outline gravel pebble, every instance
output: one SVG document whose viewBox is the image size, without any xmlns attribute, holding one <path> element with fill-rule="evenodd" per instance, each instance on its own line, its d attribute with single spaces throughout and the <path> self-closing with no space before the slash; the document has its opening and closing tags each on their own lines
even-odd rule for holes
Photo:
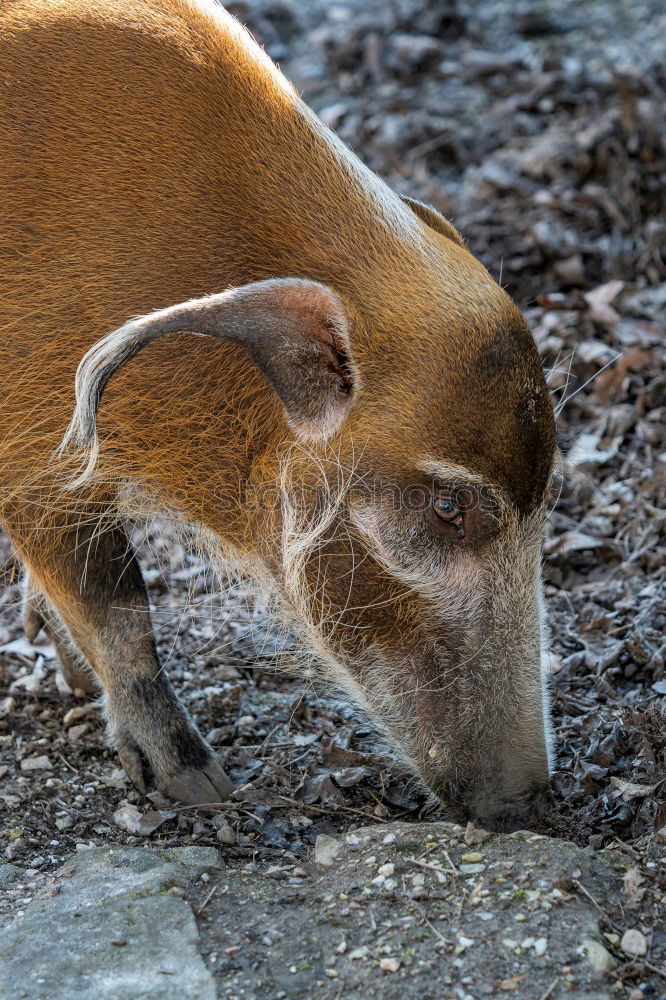
<svg viewBox="0 0 666 1000">
<path fill-rule="evenodd" d="M 624 953 L 631 956 L 641 957 L 647 954 L 648 944 L 646 939 L 642 932 L 637 929 L 627 929 L 624 933 L 621 939 L 620 946 Z"/>
</svg>

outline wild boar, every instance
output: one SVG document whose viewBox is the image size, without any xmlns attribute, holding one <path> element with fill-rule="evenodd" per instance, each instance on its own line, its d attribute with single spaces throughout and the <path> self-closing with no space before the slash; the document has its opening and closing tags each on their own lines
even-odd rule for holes
<svg viewBox="0 0 666 1000">
<path fill-rule="evenodd" d="M 94 675 L 104 690 L 110 734 L 126 771 L 140 789 L 151 779 L 164 794 L 189 804 L 222 799 L 231 792 L 229 780 L 179 702 L 158 662 L 142 577 L 126 533 L 128 485 L 144 507 L 171 510 L 184 524 L 196 525 L 269 593 L 312 666 L 349 693 L 412 771 L 459 816 L 489 826 L 514 825 L 549 774 L 548 699 L 543 671 L 544 623 L 540 569 L 541 539 L 554 455 L 554 417 L 534 342 L 520 312 L 439 212 L 396 195 L 321 123 L 241 25 L 211 0 L 6 0 L 0 32 L 0 194 L 2 521 L 27 569 L 26 626 L 31 636 L 45 623 L 57 645 L 65 674 L 75 685 Z"/>
</svg>

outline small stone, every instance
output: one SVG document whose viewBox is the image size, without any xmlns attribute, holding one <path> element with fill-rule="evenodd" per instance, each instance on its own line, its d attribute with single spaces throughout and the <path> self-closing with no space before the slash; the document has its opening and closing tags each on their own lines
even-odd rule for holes
<svg viewBox="0 0 666 1000">
<path fill-rule="evenodd" d="M 69 742 L 74 743 L 78 741 L 90 728 L 90 723 L 80 723 L 82 724 L 75 725 L 70 728 L 68 734 L 68 738 Z"/>
<path fill-rule="evenodd" d="M 107 775 L 103 775 L 101 778 L 102 783 L 108 787 L 120 789 L 125 789 L 129 781 L 123 768 L 115 768 Z"/>
<path fill-rule="evenodd" d="M 208 743 L 213 746 L 219 745 L 223 743 L 226 737 L 226 730 L 218 727 L 218 728 L 211 729 L 206 738 Z"/>
<path fill-rule="evenodd" d="M 61 831 L 64 831 L 71 828 L 74 824 L 73 818 L 69 815 L 63 815 L 65 816 L 56 817 L 55 822 L 56 828 Z"/>
<path fill-rule="evenodd" d="M 626 954 L 632 956 L 643 956 L 647 954 L 647 941 L 644 935 L 638 929 L 628 929 L 623 935 L 620 944 L 621 950 Z"/>
<path fill-rule="evenodd" d="M 339 977 L 339 973 L 336 969 L 332 968 L 325 968 L 325 974 L 328 978 L 335 979 Z"/>
<path fill-rule="evenodd" d="M 483 861 L 485 857 L 483 853 L 476 851 L 477 852 L 472 852 L 462 855 L 461 861 L 466 864 L 476 864 Z"/>
<path fill-rule="evenodd" d="M 382 971 L 391 972 L 397 972 L 400 966 L 400 960 L 395 958 L 387 957 L 380 960 L 379 964 Z"/>
<path fill-rule="evenodd" d="M 548 946 L 548 939 L 544 937 L 540 937 L 535 940 L 533 948 L 536 955 L 540 957 L 546 954 Z"/>
<path fill-rule="evenodd" d="M 601 973 L 610 971 L 614 969 L 617 963 L 611 954 L 598 942 L 590 938 L 585 938 L 582 943 L 589 965 L 596 971 Z"/>
<path fill-rule="evenodd" d="M 460 954 L 468 948 L 475 944 L 474 939 L 471 939 L 461 934 L 457 934 L 457 944 L 454 950 L 456 955 Z"/>
<path fill-rule="evenodd" d="M 349 954 L 349 959 L 353 961 L 362 959 L 367 957 L 369 950 L 367 946 L 362 946 L 352 950 Z"/>
<path fill-rule="evenodd" d="M 221 679 L 228 681 L 238 679 L 240 674 L 237 668 L 230 664 L 222 664 L 216 668 Z"/>
<path fill-rule="evenodd" d="M 44 755 L 34 756 L 23 759 L 20 764 L 20 767 L 23 772 L 31 772 L 43 770 L 52 770 L 53 766 L 48 756 Z"/>
<path fill-rule="evenodd" d="M 378 874 L 387 877 L 393 875 L 395 871 L 395 866 L 391 863 L 386 863 L 379 867 Z"/>
<path fill-rule="evenodd" d="M 218 830 L 216 834 L 216 839 L 221 843 L 228 845 L 235 845 L 236 841 L 236 835 L 232 827 L 228 824 L 223 824 Z"/>
<path fill-rule="evenodd" d="M 343 844 L 335 838 L 325 834 L 319 834 L 316 840 L 314 852 L 314 859 L 315 863 L 323 866 L 331 866 L 342 850 Z"/>
<path fill-rule="evenodd" d="M 25 845 L 24 840 L 20 837 L 18 837 L 5 848 L 5 855 L 9 861 L 13 860 Z"/>
</svg>

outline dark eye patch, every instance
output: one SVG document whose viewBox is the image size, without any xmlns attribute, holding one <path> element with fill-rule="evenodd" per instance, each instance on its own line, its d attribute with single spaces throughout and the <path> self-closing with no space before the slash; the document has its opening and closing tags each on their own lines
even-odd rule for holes
<svg viewBox="0 0 666 1000">
<path fill-rule="evenodd" d="M 497 506 L 488 489 L 482 486 L 433 484 L 431 509 L 439 525 L 448 529 L 454 529 L 460 539 L 468 538 L 470 542 L 487 540 L 497 532 L 499 525 Z"/>
</svg>

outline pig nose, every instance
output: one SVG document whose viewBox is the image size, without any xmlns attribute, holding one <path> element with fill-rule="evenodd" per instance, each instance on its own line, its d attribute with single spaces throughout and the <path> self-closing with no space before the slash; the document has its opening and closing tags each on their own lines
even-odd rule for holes
<svg viewBox="0 0 666 1000">
<path fill-rule="evenodd" d="M 502 803 L 480 815 L 470 815 L 475 826 L 491 831 L 508 833 L 525 828 L 529 821 L 530 808 L 528 803 Z"/>
<path fill-rule="evenodd" d="M 449 800 L 454 815 L 459 822 L 473 822 L 476 827 L 495 832 L 509 832 L 532 827 L 539 822 L 546 810 L 550 797 L 547 785 L 541 784 L 520 795 L 509 799 L 498 796 L 472 794 L 460 797 L 456 801 Z"/>
</svg>

